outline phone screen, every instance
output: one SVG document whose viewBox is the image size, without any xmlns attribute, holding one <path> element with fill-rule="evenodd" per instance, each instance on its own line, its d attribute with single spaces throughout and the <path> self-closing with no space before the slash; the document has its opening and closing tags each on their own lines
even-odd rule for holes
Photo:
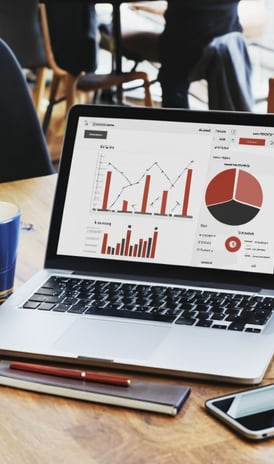
<svg viewBox="0 0 274 464">
<path fill-rule="evenodd" d="M 265 438 L 274 435 L 274 385 L 268 385 L 270 386 L 261 387 L 209 400 L 206 403 L 206 408 L 220 419 L 230 425 L 244 435 L 250 438 Z"/>
</svg>

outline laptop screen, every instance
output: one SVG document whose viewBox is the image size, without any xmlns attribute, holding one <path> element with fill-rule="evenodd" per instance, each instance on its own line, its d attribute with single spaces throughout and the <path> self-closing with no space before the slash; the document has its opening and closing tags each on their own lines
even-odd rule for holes
<svg viewBox="0 0 274 464">
<path fill-rule="evenodd" d="M 274 223 L 272 219 L 274 191 L 274 129 L 270 125 L 270 115 L 264 115 L 266 126 L 258 125 L 255 115 L 224 113 L 163 110 L 91 107 L 83 112 L 80 104 L 75 111 L 81 113 L 74 119 L 73 136 L 69 133 L 71 153 L 57 248 L 57 255 L 62 256 L 132 263 L 148 263 L 167 266 L 244 272 L 268 275 L 273 275 L 274 255 Z M 260 124 L 263 116 L 257 115 Z"/>
</svg>

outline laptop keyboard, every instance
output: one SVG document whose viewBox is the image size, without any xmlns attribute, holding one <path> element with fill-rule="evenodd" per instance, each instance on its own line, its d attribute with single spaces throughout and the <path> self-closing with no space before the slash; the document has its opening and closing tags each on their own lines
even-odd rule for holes
<svg viewBox="0 0 274 464">
<path fill-rule="evenodd" d="M 173 287 L 157 286 L 142 284 L 112 282 L 97 280 L 81 279 L 58 276 L 53 276 L 23 304 L 23 308 L 37 310 L 117 317 L 138 319 L 163 322 L 225 330 L 242 331 L 257 333 L 261 332 L 271 316 L 274 309 L 274 299 L 266 296 L 254 296 L 245 294 L 217 292 L 204 290 Z"/>
</svg>

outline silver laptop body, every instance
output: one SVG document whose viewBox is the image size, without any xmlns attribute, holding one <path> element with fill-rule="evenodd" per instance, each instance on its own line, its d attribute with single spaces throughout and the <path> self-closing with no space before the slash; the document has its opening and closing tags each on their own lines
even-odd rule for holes
<svg viewBox="0 0 274 464">
<path fill-rule="evenodd" d="M 44 360 L 106 367 L 249 384 L 255 384 L 261 381 L 272 358 L 274 343 L 273 296 L 274 232 L 273 209 L 274 187 L 274 115 L 242 113 L 121 107 L 115 106 L 76 105 L 71 110 L 68 118 L 49 233 L 44 269 L 14 293 L 0 308 L 0 355 L 5 358 Z M 86 299 L 85 311 L 77 311 L 83 294 Z M 157 296 L 153 302 L 147 291 Z M 66 294 L 60 297 L 60 284 Z M 253 312 L 259 302 L 259 314 Z M 92 289 L 92 301 L 87 301 Z M 141 289 L 141 298 L 135 291 Z"/>
</svg>

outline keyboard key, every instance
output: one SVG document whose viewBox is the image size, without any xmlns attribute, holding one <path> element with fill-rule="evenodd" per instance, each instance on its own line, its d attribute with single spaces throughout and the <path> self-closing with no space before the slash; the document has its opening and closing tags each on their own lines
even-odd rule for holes
<svg viewBox="0 0 274 464">
<path fill-rule="evenodd" d="M 239 331 L 244 331 L 245 327 L 245 323 L 241 321 L 239 322 L 240 321 L 236 321 L 232 322 L 228 327 L 228 330 Z"/>
<path fill-rule="evenodd" d="M 82 305 L 79 303 L 78 304 L 72 305 L 68 311 L 70 313 L 74 313 L 81 314 L 85 312 L 86 308 L 86 306 Z"/>
<path fill-rule="evenodd" d="M 46 295 L 38 294 L 35 293 L 34 296 L 33 294 L 29 301 L 44 302 L 47 298 L 47 296 Z"/>
<path fill-rule="evenodd" d="M 23 306 L 23 308 L 30 309 L 36 309 L 38 308 L 40 303 L 35 301 L 27 301 Z"/>
<path fill-rule="evenodd" d="M 211 327 L 213 323 L 211 320 L 206 319 L 202 320 L 204 319 L 200 319 L 196 324 L 196 326 L 203 327 Z"/>
<path fill-rule="evenodd" d="M 166 315 L 158 313 L 152 313 L 144 311 L 140 311 L 135 310 L 133 311 L 125 309 L 119 310 L 116 309 L 114 310 L 108 308 L 104 308 L 100 310 L 96 308 L 91 308 L 84 313 L 88 314 L 104 316 L 119 317 L 124 318 L 139 319 L 162 322 L 173 322 L 176 317 L 168 314 Z"/>
<path fill-rule="evenodd" d="M 49 311 L 53 309 L 55 305 L 55 304 L 43 302 L 43 303 L 40 304 L 39 309 L 40 310 Z"/>
<path fill-rule="evenodd" d="M 249 327 L 245 329 L 245 332 L 256 333 L 261 333 L 261 330 L 262 329 Z"/>
<path fill-rule="evenodd" d="M 178 324 L 182 325 L 186 325 L 191 326 L 195 324 L 196 320 L 193 318 L 187 318 L 181 317 L 177 319 L 175 323 Z"/>
<path fill-rule="evenodd" d="M 69 310 L 70 306 L 71 305 L 67 305 L 65 304 L 61 303 L 54 306 L 53 311 L 60 312 L 67 312 Z"/>
</svg>

